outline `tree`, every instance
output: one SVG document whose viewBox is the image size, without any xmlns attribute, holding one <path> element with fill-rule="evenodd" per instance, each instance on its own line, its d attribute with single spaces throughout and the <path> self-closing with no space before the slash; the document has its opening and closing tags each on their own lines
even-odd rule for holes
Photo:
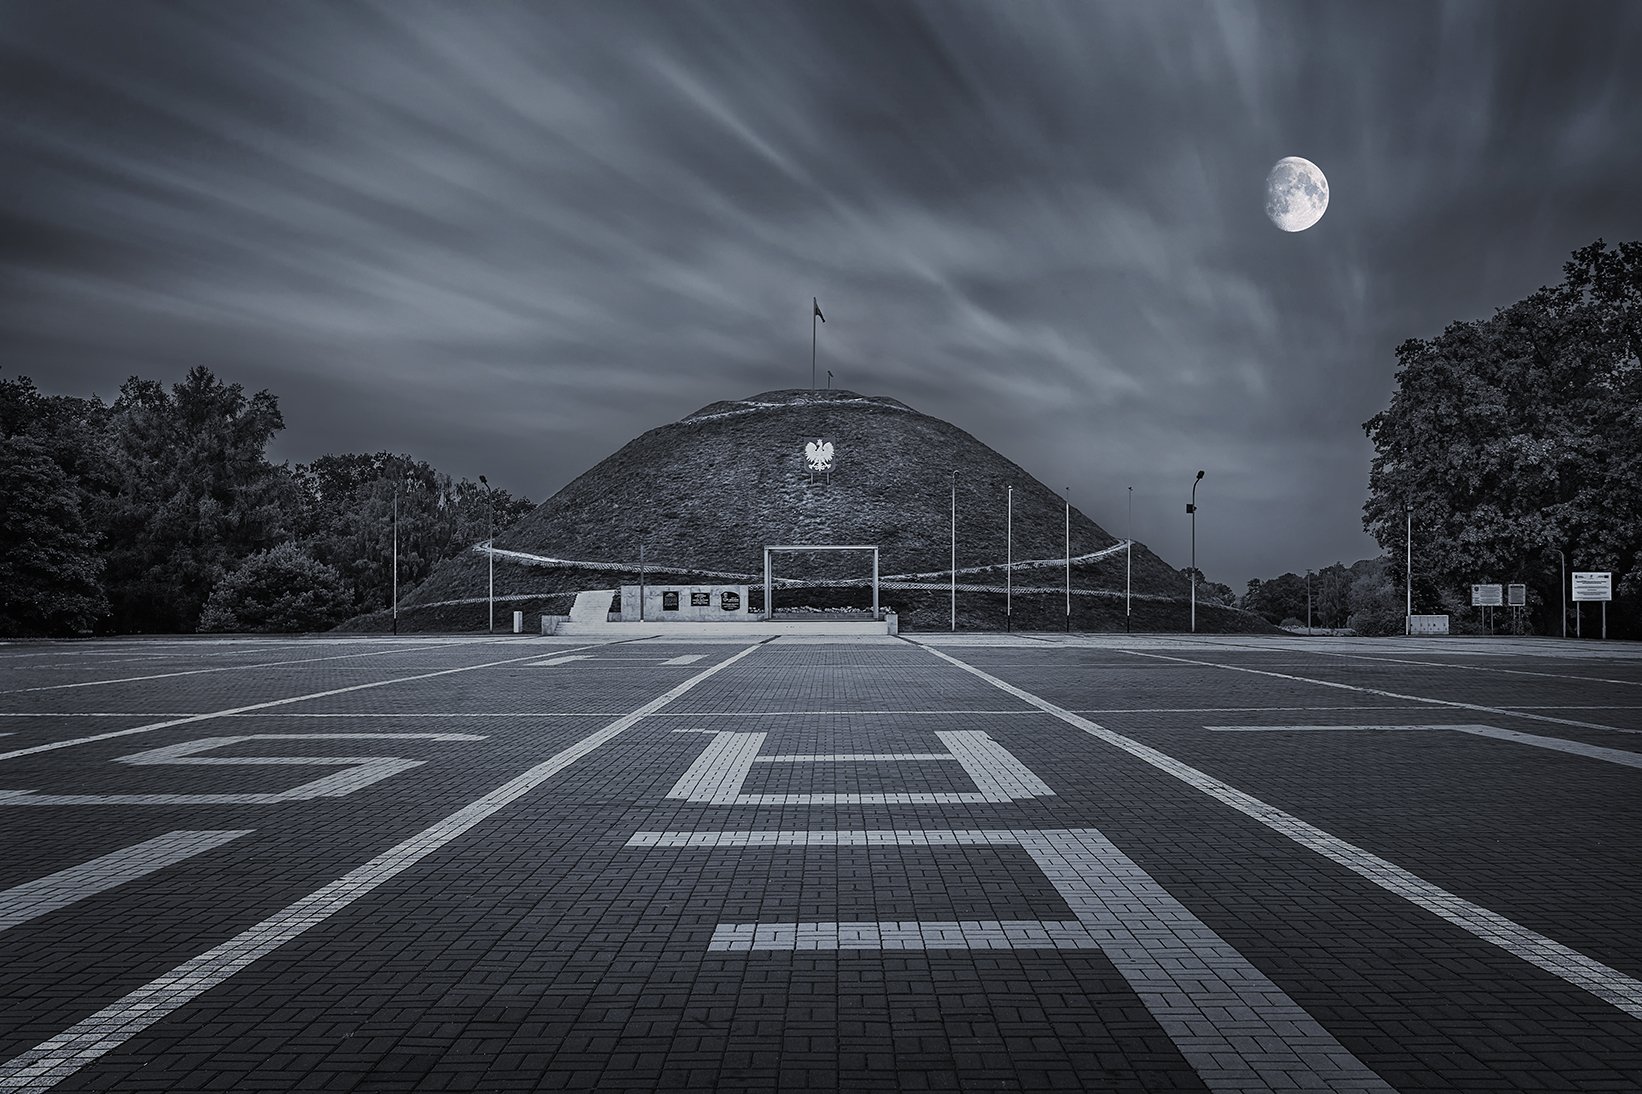
<svg viewBox="0 0 1642 1094">
<path fill-rule="evenodd" d="M 216 586 L 202 612 L 198 629 L 205 631 L 295 632 L 329 629 L 350 613 L 351 598 L 343 577 L 335 569 L 317 561 L 292 542 L 250 556 Z"/>
<path fill-rule="evenodd" d="M 97 537 L 86 529 L 81 511 L 79 491 L 73 479 L 56 463 L 46 445 L 28 436 L 0 437 L 0 510 L 6 517 L 0 524 L 0 634 L 48 634 L 89 630 L 108 610 L 100 581 L 102 561 L 97 549 Z"/>
<path fill-rule="evenodd" d="M 108 606 L 101 583 L 103 564 L 96 531 L 85 518 L 96 497 L 111 488 L 106 438 L 106 408 L 98 401 L 43 395 L 26 376 L 14 380 L 0 380 L 0 543 L 0 634 L 64 634 L 91 628 L 106 614 Z"/>
<path fill-rule="evenodd" d="M 436 564 L 485 539 L 489 526 L 489 504 L 495 503 L 495 530 L 500 531 L 534 508 L 528 498 L 517 498 L 498 488 L 490 495 L 478 484 L 466 479 L 455 481 L 423 461 L 384 452 L 373 454 L 326 455 L 295 470 L 307 502 L 308 546 L 314 557 L 336 568 L 350 583 L 354 613 L 380 609 L 391 601 L 394 510 L 397 495 L 399 538 L 399 582 L 402 593 L 425 578 Z"/>
<path fill-rule="evenodd" d="M 1637 571 L 1642 540 L 1642 377 L 1642 243 L 1625 243 L 1610 252 L 1600 240 L 1576 252 L 1564 267 L 1564 278 L 1483 320 L 1455 322 L 1434 339 L 1409 339 L 1397 348 L 1398 386 L 1388 407 L 1364 424 L 1375 450 L 1364 522 L 1399 571 L 1404 564 L 1405 506 L 1412 506 L 1416 592 L 1416 610 L 1448 606 L 1464 614 L 1457 593 L 1471 583 L 1525 581 L 1549 604 L 1558 601 L 1559 549 L 1566 552 L 1570 568 L 1611 570 L 1632 610 L 1642 606 L 1642 575 Z M 1421 579 L 1435 586 L 1437 604 L 1420 595 Z"/>
<path fill-rule="evenodd" d="M 158 382 L 134 377 L 123 386 L 110 415 L 119 492 L 102 506 L 99 517 L 108 541 L 108 583 L 116 630 L 191 631 L 211 590 L 242 558 L 291 538 L 301 499 L 288 470 L 267 462 L 265 446 L 284 425 L 276 397 L 266 390 L 248 397 L 240 384 L 223 384 L 205 367 L 196 367 L 168 392 Z"/>
</svg>

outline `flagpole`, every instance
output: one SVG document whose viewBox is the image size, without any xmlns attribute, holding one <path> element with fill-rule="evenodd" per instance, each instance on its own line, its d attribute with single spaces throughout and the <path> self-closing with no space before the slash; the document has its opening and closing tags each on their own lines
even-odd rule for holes
<svg viewBox="0 0 1642 1094">
<path fill-rule="evenodd" d="M 812 393 L 816 388 L 816 324 L 819 313 L 817 300 L 812 297 Z"/>
</svg>

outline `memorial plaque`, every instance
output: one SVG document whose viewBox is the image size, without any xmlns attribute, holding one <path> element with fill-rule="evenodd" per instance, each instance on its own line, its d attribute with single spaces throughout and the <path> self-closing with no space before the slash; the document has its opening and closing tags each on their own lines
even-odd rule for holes
<svg viewBox="0 0 1642 1094">
<path fill-rule="evenodd" d="M 721 608 L 725 611 L 737 611 L 741 610 L 741 598 L 739 593 L 735 592 L 723 592 L 721 595 Z"/>
<path fill-rule="evenodd" d="M 664 611 L 678 611 L 680 603 L 678 591 L 664 591 L 662 594 L 662 606 Z"/>
<path fill-rule="evenodd" d="M 707 592 L 693 591 L 690 593 L 692 607 L 708 607 L 711 603 L 711 594 Z"/>
</svg>

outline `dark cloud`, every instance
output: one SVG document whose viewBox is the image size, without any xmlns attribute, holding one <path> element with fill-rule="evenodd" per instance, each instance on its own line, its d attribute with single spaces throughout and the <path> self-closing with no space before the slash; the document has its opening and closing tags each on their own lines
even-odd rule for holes
<svg viewBox="0 0 1642 1094">
<path fill-rule="evenodd" d="M 119 5 L 57 1 L 0 5 L 0 328 L 6 367 L 56 390 L 111 394 L 131 372 L 171 379 L 196 362 L 281 396 L 289 425 L 279 453 L 298 460 L 332 450 L 397 448 L 542 498 L 635 434 L 714 400 L 808 382 L 808 297 L 826 308 L 821 361 L 847 387 L 895 396 L 971 430 L 1122 534 L 1126 485 L 1135 485 L 1135 534 L 1184 565 L 1189 478 L 1203 466 L 1198 557 L 1212 577 L 1229 581 L 1371 553 L 1358 523 L 1369 453 L 1359 427 L 1389 396 L 1395 343 L 1499 306 L 1556 277 L 1566 253 L 1594 238 L 1641 238 L 1642 77 L 1624 45 L 1642 38 L 1642 9 L 1626 4 L 985 3 L 775 3 Z M 1262 182 L 1283 155 L 1309 157 L 1330 177 L 1331 208 L 1314 229 L 1287 235 L 1264 220 Z"/>
</svg>

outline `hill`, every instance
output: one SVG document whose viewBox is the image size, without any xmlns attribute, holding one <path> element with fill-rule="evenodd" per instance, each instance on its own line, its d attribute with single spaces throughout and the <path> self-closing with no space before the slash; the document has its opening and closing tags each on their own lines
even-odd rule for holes
<svg viewBox="0 0 1642 1094">
<path fill-rule="evenodd" d="M 1007 489 L 1013 485 L 1014 616 L 1017 626 L 1061 628 L 1065 622 L 1065 499 L 954 424 L 921 413 L 897 400 L 846 391 L 786 390 L 715 403 L 645 433 L 596 465 L 496 538 L 497 611 L 562 611 L 574 591 L 637 582 L 641 549 L 650 580 L 760 580 L 766 544 L 878 544 L 882 573 L 895 580 L 882 597 L 910 628 L 947 626 L 953 469 L 956 476 L 960 625 L 1002 627 Z M 1073 507 L 1070 520 L 1074 628 L 1123 629 L 1124 553 L 1117 539 Z M 401 605 L 401 626 L 468 628 L 476 615 L 483 626 L 486 558 L 482 548 L 442 564 Z M 866 556 L 804 555 L 781 559 L 777 576 L 813 581 L 815 585 L 777 592 L 778 609 L 865 603 Z M 1145 629 L 1184 629 L 1188 580 L 1138 543 L 1132 552 L 1135 623 Z M 1240 611 L 1199 606 L 1199 627 L 1214 630 L 1266 629 L 1264 623 Z M 819 438 L 836 446 L 832 474 L 812 474 L 805 462 L 804 445 Z M 353 627 L 375 629 L 384 622 L 381 613 L 351 621 Z"/>
</svg>

